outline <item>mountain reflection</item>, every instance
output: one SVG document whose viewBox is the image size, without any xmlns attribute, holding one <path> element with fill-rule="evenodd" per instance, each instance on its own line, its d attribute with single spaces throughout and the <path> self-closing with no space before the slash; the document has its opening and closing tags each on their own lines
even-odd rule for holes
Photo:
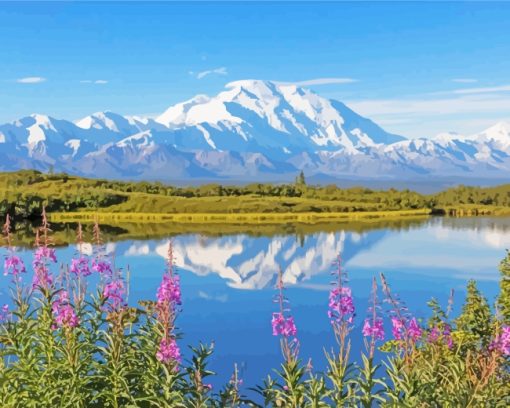
<svg viewBox="0 0 510 408">
<path fill-rule="evenodd" d="M 242 226 L 226 226 L 222 232 L 217 227 L 192 225 L 188 232 L 185 225 L 145 224 L 122 224 L 111 226 L 102 226 L 103 237 L 108 253 L 115 253 L 120 265 L 141 265 L 150 257 L 157 259 L 166 256 L 168 241 L 173 240 L 176 266 L 180 269 L 198 276 L 218 276 L 231 288 L 254 290 L 273 287 L 280 267 L 286 284 L 312 288 L 324 287 L 327 282 L 324 278 L 314 279 L 319 275 L 329 273 L 338 254 L 342 254 L 343 263 L 354 271 L 361 268 L 373 274 L 386 270 L 396 269 L 412 273 L 426 269 L 429 277 L 436 273 L 443 277 L 444 270 L 439 271 L 438 266 L 449 268 L 448 274 L 458 277 L 475 276 L 483 280 L 498 280 L 497 261 L 505 256 L 505 249 L 510 247 L 510 217 L 453 218 L 433 217 L 417 220 L 380 221 L 371 223 L 354 223 L 338 225 L 295 225 L 265 226 L 242 232 Z M 74 246 L 76 224 L 56 224 L 52 226 L 56 246 Z M 33 226 L 19 224 L 16 230 L 16 245 L 33 249 Z M 86 243 L 83 248 L 88 255 L 92 255 L 92 246 Z M 91 236 L 91 225 L 85 225 L 86 236 Z"/>
<path fill-rule="evenodd" d="M 226 281 L 230 287 L 242 289 L 260 289 L 273 286 L 278 272 L 281 267 L 284 281 L 289 284 L 296 284 L 309 280 L 312 276 L 328 272 L 337 256 L 340 252 L 345 262 L 357 254 L 370 248 L 387 234 L 384 229 L 368 233 L 360 233 L 340 231 L 335 233 L 317 233 L 302 237 L 293 235 L 268 237 L 251 237 L 244 234 L 213 238 L 200 235 L 189 235 L 179 236 L 173 239 L 176 266 L 184 270 L 202 276 L 216 274 Z M 165 257 L 167 250 L 167 239 L 155 242 L 133 243 L 124 251 L 124 256 L 141 256 L 155 254 Z"/>
<path fill-rule="evenodd" d="M 503 251 L 510 243 L 510 218 L 480 218 L 462 219 L 434 218 L 422 223 L 417 234 L 405 227 L 397 231 L 386 228 L 362 232 L 342 230 L 335 232 L 318 232 L 305 235 L 292 235 L 255 236 L 244 234 L 221 236 L 208 236 L 200 234 L 179 235 L 172 238 L 176 259 L 176 266 L 199 276 L 215 274 L 223 279 L 229 287 L 241 289 L 262 289 L 274 286 L 279 268 L 283 273 L 284 282 L 291 285 L 304 285 L 314 277 L 331 271 L 332 264 L 341 252 L 344 264 L 378 269 L 382 267 L 406 266 L 414 269 L 419 263 L 424 266 L 432 265 L 440 258 L 443 265 L 457 270 L 456 274 L 476 273 L 480 270 L 487 270 L 491 274 L 481 279 L 497 279 L 497 266 L 492 255 L 485 257 L 486 249 L 491 248 Z M 133 241 L 120 253 L 126 256 L 166 256 L 168 239 L 153 241 Z M 472 251 L 465 250 L 477 243 L 479 247 L 475 259 L 469 261 L 470 268 L 462 261 L 471 258 Z M 126 243 L 118 243 L 119 249 Z"/>
</svg>

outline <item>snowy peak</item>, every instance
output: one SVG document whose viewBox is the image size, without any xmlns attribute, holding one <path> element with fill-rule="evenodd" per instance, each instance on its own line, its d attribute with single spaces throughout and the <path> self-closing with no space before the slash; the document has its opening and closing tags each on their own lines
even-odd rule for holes
<svg viewBox="0 0 510 408">
<path fill-rule="evenodd" d="M 180 126 L 188 124 L 194 125 L 197 122 L 193 119 L 195 115 L 191 114 L 190 116 L 190 111 L 194 108 L 199 105 L 206 104 L 211 99 L 206 95 L 198 95 L 186 101 L 175 105 L 170 107 L 162 114 L 156 118 L 156 122 L 160 123 L 168 127 L 176 126 Z"/>
<path fill-rule="evenodd" d="M 52 122 L 55 120 L 46 115 L 38 114 L 33 114 L 29 116 L 31 117 L 30 118 L 34 119 L 34 125 L 38 126 L 42 128 L 51 130 L 55 131 L 55 127 L 54 127 Z"/>
<path fill-rule="evenodd" d="M 93 114 L 75 122 L 76 126 L 85 129 L 108 130 L 112 132 L 119 133 L 128 134 L 137 129 L 136 124 L 132 123 L 126 118 L 118 114 L 108 111 L 103 112 L 97 112 Z"/>
<path fill-rule="evenodd" d="M 209 145 L 221 150 L 227 149 L 230 143 L 250 145 L 254 143 L 286 152 L 307 149 L 343 150 L 354 155 L 361 148 L 400 141 L 404 138 L 386 132 L 374 123 L 354 112 L 338 101 L 331 101 L 322 97 L 307 89 L 290 84 L 259 80 L 242 80 L 226 84 L 226 90 L 213 97 L 201 95 L 171 107 L 155 120 L 169 128 L 194 127 L 202 131 Z M 210 129 L 222 131 L 222 136 L 212 135 Z"/>
<path fill-rule="evenodd" d="M 139 179 L 183 180 L 187 178 L 228 179 L 239 181 L 291 181 L 300 170 L 319 179 L 362 178 L 407 178 L 437 176 L 507 177 L 510 172 L 510 122 L 501 122 L 472 137 L 446 132 L 430 139 L 409 139 L 387 132 L 368 118 L 364 118 L 339 101 L 325 98 L 307 89 L 292 84 L 260 80 L 242 80 L 228 83 L 223 91 L 213 96 L 200 95 L 172 106 L 155 119 L 135 116 L 123 116 L 110 111 L 98 112 L 73 122 L 36 114 L 0 126 L 0 170 L 10 170 L 31 167 L 45 171 L 51 165 L 57 170 L 88 176 Z"/>
<path fill-rule="evenodd" d="M 506 146 L 510 146 L 510 122 L 502 121 L 475 136 L 478 139 L 486 140 L 491 141 L 502 144 Z"/>
</svg>

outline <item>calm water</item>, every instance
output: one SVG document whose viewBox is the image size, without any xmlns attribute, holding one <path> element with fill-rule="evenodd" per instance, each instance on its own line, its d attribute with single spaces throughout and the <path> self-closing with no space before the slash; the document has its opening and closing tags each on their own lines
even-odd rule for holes
<svg viewBox="0 0 510 408">
<path fill-rule="evenodd" d="M 510 218 L 481 218 L 459 219 L 433 218 L 395 228 L 386 227 L 375 224 L 369 228 L 350 228 L 294 234 L 256 235 L 239 233 L 216 236 L 193 233 L 182 233 L 172 236 L 176 255 L 176 264 L 181 274 L 183 297 L 183 309 L 178 321 L 184 337 L 180 344 L 196 344 L 200 341 L 216 343 L 212 368 L 220 372 L 220 379 L 227 379 L 235 362 L 241 367 L 246 384 L 258 383 L 280 359 L 279 341 L 271 335 L 270 319 L 275 307 L 272 301 L 278 268 L 282 267 L 284 280 L 290 286 L 287 292 L 298 327 L 302 359 L 312 358 L 314 366 L 319 369 L 324 365 L 323 348 L 333 346 L 333 338 L 326 313 L 331 267 L 336 255 L 341 251 L 354 293 L 358 316 L 353 341 L 355 354 L 360 351 L 359 327 L 364 317 L 372 277 L 384 272 L 392 286 L 417 317 L 427 317 L 426 301 L 435 296 L 445 305 L 451 288 L 455 289 L 456 309 L 460 308 L 466 281 L 471 278 L 477 279 L 482 290 L 491 301 L 496 297 L 498 286 L 498 263 L 505 255 L 505 248 L 510 248 Z M 117 266 L 130 266 L 131 274 L 130 303 L 135 304 L 139 299 L 154 298 L 164 267 L 164 259 L 169 237 L 153 239 L 128 239 L 108 243 L 108 249 L 115 252 Z M 69 259 L 75 251 L 75 246 L 59 247 L 59 261 Z M 5 277 L 0 286 L 2 298 L 6 295 L 7 281 Z M 29 265 L 30 252 L 21 251 Z"/>
</svg>

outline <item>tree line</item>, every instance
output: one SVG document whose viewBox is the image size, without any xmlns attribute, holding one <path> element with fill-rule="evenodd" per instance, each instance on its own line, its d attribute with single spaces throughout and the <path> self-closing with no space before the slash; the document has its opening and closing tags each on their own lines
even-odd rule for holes
<svg viewBox="0 0 510 408">
<path fill-rule="evenodd" d="M 272 197 L 286 199 L 303 200 L 303 205 L 289 205 L 289 211 L 299 211 L 299 208 L 317 208 L 321 211 L 327 211 L 332 208 L 345 208 L 349 211 L 358 211 L 368 208 L 380 210 L 420 209 L 434 209 L 462 204 L 492 205 L 510 207 L 510 184 L 487 188 L 463 186 L 455 187 L 433 195 L 424 195 L 407 189 L 403 190 L 390 189 L 382 191 L 361 187 L 343 188 L 335 184 L 323 185 L 307 185 L 304 174 L 300 173 L 294 183 L 252 183 L 244 185 L 224 185 L 216 183 L 185 187 L 168 185 L 160 182 L 146 182 L 116 181 L 101 179 L 91 179 L 73 176 L 64 173 L 56 174 L 47 174 L 32 170 L 24 170 L 19 172 L 0 173 L 0 215 L 13 214 L 22 218 L 38 217 L 44 206 L 50 212 L 61 212 L 105 208 L 131 200 L 150 200 L 151 196 L 160 199 L 166 197 L 195 198 L 220 197 L 224 203 L 237 204 L 244 201 L 244 197 Z"/>
</svg>

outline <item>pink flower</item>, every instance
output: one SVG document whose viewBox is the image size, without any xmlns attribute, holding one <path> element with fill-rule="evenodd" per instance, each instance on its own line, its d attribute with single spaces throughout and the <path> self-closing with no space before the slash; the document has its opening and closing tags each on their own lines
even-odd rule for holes
<svg viewBox="0 0 510 408">
<path fill-rule="evenodd" d="M 365 319 L 364 324 L 362 330 L 362 332 L 363 336 L 367 337 L 371 336 L 372 333 L 370 324 L 369 319 Z"/>
<path fill-rule="evenodd" d="M 57 261 L 55 250 L 46 246 L 41 246 L 36 249 L 34 255 L 33 266 L 34 270 L 33 287 L 48 287 L 53 283 L 53 279 L 51 275 L 50 271 L 47 265 L 49 261 L 50 262 L 56 263 Z"/>
<path fill-rule="evenodd" d="M 65 291 L 61 291 L 58 295 L 56 300 L 52 303 L 52 310 L 56 325 L 59 327 L 67 327 L 72 328 L 78 326 L 79 320 L 72 306 L 69 301 L 69 294 Z"/>
<path fill-rule="evenodd" d="M 454 343 L 451 334 L 451 327 L 447 324 L 445 324 L 442 332 L 438 326 L 434 326 L 430 331 L 427 338 L 429 343 L 436 343 L 440 340 L 443 340 L 444 342 L 450 349 L 453 348 Z"/>
<path fill-rule="evenodd" d="M 159 305 L 161 305 L 173 303 L 179 305 L 181 304 L 181 297 L 180 280 L 178 275 L 172 276 L 168 274 L 165 274 L 161 283 L 157 291 L 157 301 Z"/>
<path fill-rule="evenodd" d="M 408 334 L 411 339 L 415 341 L 421 338 L 422 336 L 422 330 L 420 326 L 418 324 L 415 318 L 414 319 L 413 317 L 409 323 L 408 330 Z"/>
<path fill-rule="evenodd" d="M 24 273 L 26 272 L 26 268 L 22 259 L 17 256 L 13 255 L 9 255 L 11 256 L 7 256 L 4 262 L 4 275 L 6 276 L 10 274 L 11 275 L 16 279 L 20 273 Z"/>
<path fill-rule="evenodd" d="M 90 275 L 91 271 L 88 258 L 84 257 L 85 256 L 81 256 L 78 258 L 72 258 L 71 263 L 70 272 L 78 276 L 83 276 L 85 277 Z"/>
<path fill-rule="evenodd" d="M 297 329 L 295 325 L 294 318 L 290 315 L 285 321 L 284 329 L 283 334 L 286 337 L 292 336 L 296 336 L 297 332 Z"/>
<path fill-rule="evenodd" d="M 103 289 L 103 296 L 105 299 L 113 309 L 118 309 L 124 302 L 123 296 L 125 293 L 123 280 L 118 279 L 111 282 L 105 285 Z"/>
<path fill-rule="evenodd" d="M 501 332 L 490 345 L 490 349 L 499 351 L 503 355 L 510 356 L 510 326 L 502 326 Z"/>
<path fill-rule="evenodd" d="M 369 318 L 365 319 L 364 325 L 362 330 L 362 334 L 366 337 L 373 337 L 379 340 L 384 340 L 385 332 L 384 334 L 383 320 L 377 316 L 374 321 L 371 322 Z"/>
<path fill-rule="evenodd" d="M 392 331 L 393 337 L 397 340 L 401 340 L 402 338 L 403 333 L 405 329 L 404 322 L 403 324 L 402 320 L 396 317 L 392 317 L 391 319 L 392 325 Z"/>
<path fill-rule="evenodd" d="M 41 246 L 36 249 L 36 251 L 34 257 L 34 263 L 39 263 L 45 261 L 43 260 L 50 261 L 54 263 L 56 263 L 57 262 L 56 253 L 54 249 L 46 246 Z"/>
<path fill-rule="evenodd" d="M 440 332 L 437 326 L 434 326 L 429 333 L 428 337 L 428 341 L 431 343 L 435 343 L 439 339 L 440 333 Z"/>
<path fill-rule="evenodd" d="M 103 260 L 96 259 L 92 261 L 92 269 L 96 272 L 110 276 L 112 275 L 112 267 L 110 262 Z"/>
<path fill-rule="evenodd" d="M 38 269 L 37 269 L 33 279 L 33 287 L 46 287 L 50 286 L 53 282 L 53 279 L 49 271 L 46 267 L 42 267 Z"/>
<path fill-rule="evenodd" d="M 291 316 L 285 318 L 282 313 L 278 312 L 273 313 L 271 324 L 272 324 L 272 331 L 274 336 L 278 336 L 281 335 L 285 337 L 296 336 L 297 333 L 297 329 L 295 325 L 294 318 Z"/>
<path fill-rule="evenodd" d="M 422 330 L 414 317 L 407 323 L 403 319 L 396 316 L 391 317 L 392 327 L 392 331 L 393 337 L 397 340 L 402 340 L 402 338 L 407 338 L 415 341 L 422 337 Z"/>
<path fill-rule="evenodd" d="M 181 357 L 180 350 L 174 338 L 167 340 L 163 338 L 160 343 L 156 356 L 157 360 L 165 364 L 173 361 L 174 362 L 180 363 Z"/>
<path fill-rule="evenodd" d="M 447 324 L 446 324 L 443 330 L 443 336 L 447 345 L 449 349 L 453 348 L 454 342 L 453 344 L 453 339 L 451 335 L 451 327 Z"/>
<path fill-rule="evenodd" d="M 352 295 L 351 289 L 347 287 L 336 287 L 332 289 L 329 295 L 329 304 L 328 317 L 334 321 L 338 322 L 344 320 L 350 323 L 352 322 L 354 317 L 355 311 Z"/>
</svg>

